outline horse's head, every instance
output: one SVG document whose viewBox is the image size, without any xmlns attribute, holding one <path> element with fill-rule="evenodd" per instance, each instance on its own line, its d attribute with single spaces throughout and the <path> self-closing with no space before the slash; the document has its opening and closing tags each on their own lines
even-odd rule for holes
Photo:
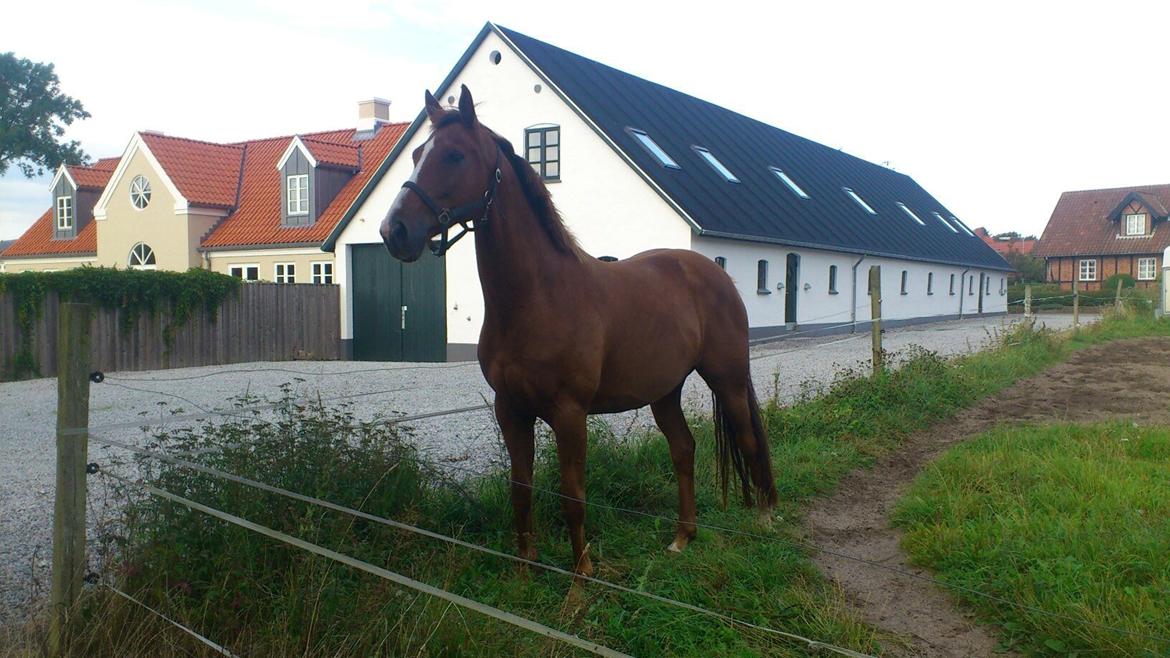
<svg viewBox="0 0 1170 658">
<path fill-rule="evenodd" d="M 479 124 L 470 91 L 463 85 L 457 110 L 444 110 L 432 94 L 427 91 L 425 108 L 433 129 L 429 139 L 412 153 L 414 169 L 409 181 L 404 184 L 381 225 L 380 234 L 389 251 L 394 257 L 406 262 L 417 261 L 431 239 L 456 222 L 478 219 L 487 213 L 485 193 L 492 184 L 494 174 L 499 164 L 498 150 L 489 131 Z"/>
</svg>

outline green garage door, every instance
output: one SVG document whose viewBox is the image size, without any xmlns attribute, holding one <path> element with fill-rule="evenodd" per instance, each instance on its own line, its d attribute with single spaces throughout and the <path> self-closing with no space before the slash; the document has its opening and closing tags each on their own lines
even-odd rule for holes
<svg viewBox="0 0 1170 658">
<path fill-rule="evenodd" d="M 446 360 L 445 269 L 443 261 L 427 251 L 416 263 L 405 264 L 393 258 L 382 244 L 350 246 L 353 329 L 353 356 L 354 360 L 442 362 Z"/>
</svg>

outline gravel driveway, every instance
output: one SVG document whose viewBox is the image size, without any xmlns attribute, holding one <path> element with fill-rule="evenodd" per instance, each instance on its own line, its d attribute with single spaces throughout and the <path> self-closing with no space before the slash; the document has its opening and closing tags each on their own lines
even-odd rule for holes
<svg viewBox="0 0 1170 658">
<path fill-rule="evenodd" d="M 418 414 L 482 404 L 492 395 L 476 364 L 412 364 L 353 362 L 288 362 L 247 364 L 111 374 L 105 383 L 91 386 L 91 460 L 102 462 L 110 449 L 99 442 L 102 436 L 127 442 L 145 442 L 139 426 L 148 419 L 169 416 L 176 407 L 189 413 L 230 408 L 228 398 L 245 393 L 276 398 L 280 385 L 292 381 L 299 392 L 331 398 L 349 396 L 355 413 L 362 418 L 399 413 Z M 27 612 L 27 603 L 47 587 L 54 474 L 55 378 L 0 384 L 0 608 L 0 622 L 18 620 Z M 799 395 L 805 382 L 828 383 L 839 370 L 869 361 L 869 333 L 854 335 L 790 339 L 753 347 L 753 378 L 761 399 L 775 394 L 785 402 Z M 411 422 L 421 450 L 434 459 L 455 460 L 481 467 L 505 459 L 489 409 Z M 1019 317 L 955 321 L 887 330 L 884 347 L 893 353 L 915 345 L 944 354 L 962 354 L 979 348 Z M 691 409 L 702 412 L 710 403 L 707 388 L 696 375 L 692 375 L 683 398 Z M 615 427 L 652 422 L 647 410 L 612 417 Z M 1045 315 L 1039 320 L 1047 326 L 1059 330 L 1071 326 L 1071 316 Z"/>
</svg>

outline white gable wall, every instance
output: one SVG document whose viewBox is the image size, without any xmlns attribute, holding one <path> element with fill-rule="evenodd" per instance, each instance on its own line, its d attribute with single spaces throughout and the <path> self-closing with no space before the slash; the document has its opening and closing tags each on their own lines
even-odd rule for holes
<svg viewBox="0 0 1170 658">
<path fill-rule="evenodd" d="M 692 234 L 689 225 L 494 33 L 490 33 L 439 100 L 445 104 L 451 95 L 458 99 L 460 84 L 468 85 L 477 104 L 476 111 L 480 121 L 510 141 L 521 154 L 524 129 L 540 124 L 556 124 L 561 127 L 561 182 L 550 183 L 551 197 L 584 249 L 594 255 L 624 258 L 647 249 L 663 247 L 689 248 Z M 380 243 L 379 225 L 414 166 L 409 154 L 429 137 L 428 126 L 414 135 L 397 161 L 393 163 L 341 235 L 335 248 L 342 304 L 342 339 L 352 339 L 348 244 Z M 453 247 L 446 256 L 448 343 L 468 345 L 477 343 L 483 316 L 483 300 L 476 267 L 473 240 L 470 236 Z M 500 64 L 492 64 L 488 56 L 495 50 L 501 54 Z M 539 83 L 542 92 L 533 91 Z"/>
</svg>

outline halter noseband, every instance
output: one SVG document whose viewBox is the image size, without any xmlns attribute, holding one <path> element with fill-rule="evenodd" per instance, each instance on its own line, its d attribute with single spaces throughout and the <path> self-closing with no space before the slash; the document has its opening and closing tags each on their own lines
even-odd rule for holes
<svg viewBox="0 0 1170 658">
<path fill-rule="evenodd" d="M 499 161 L 500 150 L 496 148 L 496 162 L 488 182 L 486 191 L 480 200 L 453 208 L 442 208 L 416 183 L 409 180 L 403 183 L 402 187 L 415 193 L 431 211 L 435 216 L 441 229 L 441 238 L 430 241 L 430 249 L 435 256 L 443 256 L 449 248 L 467 234 L 476 230 L 476 223 L 487 225 L 490 211 L 501 176 Z M 454 224 L 460 224 L 461 231 L 453 238 L 449 239 L 449 231 Z M 482 209 L 482 215 L 477 217 L 473 214 Z"/>
</svg>

